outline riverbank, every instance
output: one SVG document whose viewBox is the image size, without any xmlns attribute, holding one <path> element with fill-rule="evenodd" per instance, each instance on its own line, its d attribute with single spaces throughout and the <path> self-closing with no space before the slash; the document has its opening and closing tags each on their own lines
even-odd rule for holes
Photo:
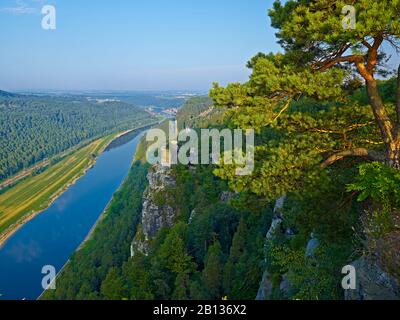
<svg viewBox="0 0 400 320">
<path fill-rule="evenodd" d="M 26 169 L 9 178 L 5 180 L 0 183 L 0 191 L 8 187 L 15 185 L 25 178 L 32 174 L 37 170 L 43 169 L 47 167 L 51 164 L 54 159 L 62 159 L 70 155 L 74 152 L 89 145 L 90 144 L 99 139 L 99 137 L 93 139 L 81 142 L 77 145 L 70 148 L 50 158 L 47 158 L 29 168 Z"/>
<path fill-rule="evenodd" d="M 130 167 L 129 171 L 121 182 L 118 187 L 113 193 L 109 200 L 102 210 L 97 219 L 93 224 L 90 229 L 86 236 L 79 245 L 76 249 L 74 254 L 87 247 L 89 241 L 93 240 L 96 234 L 96 232 L 102 224 L 105 219 L 107 219 L 110 208 L 116 200 L 115 195 L 119 192 L 123 192 L 123 191 L 127 184 L 129 184 L 129 179 L 132 179 L 132 175 L 128 173 L 133 169 Z M 135 135 L 129 139 L 129 143 L 134 142 L 137 146 L 140 142 L 140 141 L 145 134 L 147 129 L 151 127 L 147 127 L 140 130 L 136 130 Z M 65 269 L 67 269 L 71 262 L 71 255 L 68 259 L 57 272 L 56 278 L 58 282 L 58 280 L 62 275 Z M 135 151 L 130 160 L 130 161 L 134 167 L 134 157 L 133 157 L 137 150 L 137 147 L 135 147 Z M 37 300 L 39 300 L 45 295 L 46 291 L 44 291 L 38 296 Z M 118 140 L 113 140 L 116 142 Z"/>
<path fill-rule="evenodd" d="M 114 199 L 114 195 L 113 196 L 109 201 L 107 205 L 93 226 L 84 240 L 77 249 L 76 251 L 77 251 L 81 250 L 84 246 L 91 238 L 96 228 L 100 222 L 104 219 L 105 215 L 108 210 Z M 146 129 L 141 129 L 144 131 L 140 132 L 140 130 L 135 138 L 135 139 L 139 137 L 140 140 L 144 134 Z M 127 177 L 126 177 L 118 188 L 114 193 L 114 194 L 119 191 L 122 187 L 126 181 Z M 136 150 L 135 153 L 136 155 Z"/>
<path fill-rule="evenodd" d="M 110 144 L 117 139 L 136 130 L 144 130 L 141 128 L 137 128 L 104 137 L 95 141 L 89 145 L 78 150 L 59 163 L 47 169 L 42 173 L 38 175 L 24 180 L 1 195 L 0 196 L 0 248 L 4 245 L 9 238 L 14 234 L 24 225 L 53 204 L 62 194 L 91 169 L 96 162 L 99 155 L 103 153 Z"/>
</svg>

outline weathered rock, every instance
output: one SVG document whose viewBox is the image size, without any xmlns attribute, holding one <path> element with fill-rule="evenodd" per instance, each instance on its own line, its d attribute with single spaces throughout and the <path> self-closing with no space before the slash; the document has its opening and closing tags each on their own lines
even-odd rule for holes
<svg viewBox="0 0 400 320">
<path fill-rule="evenodd" d="M 280 214 L 282 209 L 283 209 L 283 207 L 285 203 L 287 196 L 285 196 L 287 195 L 283 196 L 276 200 L 275 206 L 274 209 L 274 214 Z"/>
<path fill-rule="evenodd" d="M 135 236 L 133 247 L 134 247 L 133 251 L 137 250 L 145 254 L 147 254 L 149 250 L 149 241 L 154 238 L 162 227 L 173 227 L 176 211 L 172 206 L 168 204 L 165 191 L 166 188 L 175 186 L 175 180 L 171 177 L 169 168 L 161 165 L 154 165 L 149 171 L 147 177 L 149 184 L 143 195 L 143 204 L 141 228 L 138 230 L 141 234 Z"/>
<path fill-rule="evenodd" d="M 190 224 L 192 223 L 194 218 L 196 215 L 197 214 L 196 209 L 193 209 L 191 212 L 189 219 L 189 224 Z"/>
<path fill-rule="evenodd" d="M 277 234 L 282 232 L 281 227 L 283 220 L 281 217 L 277 216 L 275 216 L 272 221 L 270 228 L 267 233 L 266 238 L 268 240 L 272 240 Z"/>
<path fill-rule="evenodd" d="M 400 300 L 400 290 L 398 282 L 396 280 L 374 263 L 370 262 L 364 256 L 362 258 L 350 264 L 356 268 L 356 289 L 354 290 L 349 289 L 345 291 L 345 300 Z"/>
<path fill-rule="evenodd" d="M 281 215 L 281 212 L 285 202 L 286 198 L 286 196 L 280 197 L 282 198 L 277 199 L 275 204 L 274 211 L 274 215 L 270 228 L 267 233 L 266 238 L 268 240 L 272 240 L 278 233 L 282 233 L 283 232 L 282 228 L 283 218 Z"/>
<path fill-rule="evenodd" d="M 257 300 L 268 300 L 272 293 L 273 287 L 272 282 L 271 282 L 269 273 L 266 270 L 263 275 L 262 279 L 260 283 L 260 287 L 257 294 L 256 299 Z"/>
<path fill-rule="evenodd" d="M 290 298 L 291 294 L 292 286 L 288 278 L 287 274 L 285 274 L 284 276 L 283 274 L 282 280 L 280 284 L 280 289 L 283 296 L 284 297 L 288 299 Z"/>
<path fill-rule="evenodd" d="M 307 257 L 312 257 L 315 255 L 315 251 L 316 251 L 320 244 L 319 240 L 312 234 L 310 239 L 307 245 L 305 255 Z"/>
<path fill-rule="evenodd" d="M 285 233 L 282 227 L 283 219 L 281 212 L 283 208 L 284 204 L 286 200 L 286 196 L 284 196 L 278 199 L 277 199 L 275 204 L 274 211 L 274 216 L 272 220 L 271 225 L 266 235 L 266 242 L 274 239 L 277 235 Z M 272 281 L 271 283 L 270 275 L 266 269 L 263 275 L 258 292 L 256 300 L 267 300 L 272 293 L 273 287 Z"/>
<path fill-rule="evenodd" d="M 150 199 L 146 199 L 143 203 L 142 222 L 143 232 L 147 240 L 156 236 L 158 231 L 164 226 L 171 227 L 175 216 L 175 210 L 171 206 L 167 205 L 159 206 Z"/>
<path fill-rule="evenodd" d="M 230 201 L 235 195 L 235 193 L 230 191 L 224 191 L 221 193 L 220 200 L 220 201 L 226 203 Z"/>
</svg>

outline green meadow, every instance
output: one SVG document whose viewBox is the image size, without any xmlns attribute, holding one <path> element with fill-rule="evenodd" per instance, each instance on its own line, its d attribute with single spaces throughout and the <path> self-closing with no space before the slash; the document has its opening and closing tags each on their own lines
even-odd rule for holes
<svg viewBox="0 0 400 320">
<path fill-rule="evenodd" d="M 99 139 L 84 147 L 73 152 L 61 161 L 39 174 L 30 176 L 22 181 L 12 188 L 0 195 L 0 243 L 6 239 L 16 228 L 35 214 L 40 212 L 47 208 L 52 202 L 58 196 L 71 184 L 83 174 L 95 161 L 96 156 L 104 150 L 110 142 L 114 139 L 115 135 L 110 135 Z"/>
</svg>

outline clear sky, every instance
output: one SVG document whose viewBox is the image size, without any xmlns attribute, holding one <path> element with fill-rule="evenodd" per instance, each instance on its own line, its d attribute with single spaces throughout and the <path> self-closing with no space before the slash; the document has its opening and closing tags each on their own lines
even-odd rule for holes
<svg viewBox="0 0 400 320">
<path fill-rule="evenodd" d="M 267 13 L 272 4 L 272 0 L 101 0 L 0 0 L 0 89 L 7 90 L 32 89 L 125 90 L 207 90 L 215 80 L 222 83 L 247 80 L 248 75 L 245 64 L 256 52 L 277 51 L 277 46 Z M 55 5 L 57 12 L 57 30 L 46 31 L 41 28 L 41 7 L 46 4 Z"/>
<path fill-rule="evenodd" d="M 0 90 L 52 89 L 67 90 L 208 90 L 214 80 L 224 85 L 229 82 L 246 81 L 250 72 L 245 67 L 246 62 L 258 52 L 279 51 L 267 12 L 274 0 L 0 0 Z M 44 31 L 41 26 L 42 17 L 41 8 L 46 4 L 55 6 L 57 15 L 57 30 Z M 398 55 L 391 64 L 400 63 Z"/>
</svg>

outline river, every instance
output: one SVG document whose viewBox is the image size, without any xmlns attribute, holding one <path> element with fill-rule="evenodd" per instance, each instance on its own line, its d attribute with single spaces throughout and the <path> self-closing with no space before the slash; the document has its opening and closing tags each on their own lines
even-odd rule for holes
<svg viewBox="0 0 400 320">
<path fill-rule="evenodd" d="M 8 300 L 25 299 L 30 300 L 37 299 L 42 292 L 43 266 L 54 266 L 57 273 L 61 269 L 86 237 L 93 226 L 127 175 L 137 146 L 143 133 L 138 135 L 132 133 L 127 136 L 120 137 L 109 146 L 98 158 L 93 168 L 91 169 L 55 201 L 51 206 L 19 229 L 0 249 L 0 300 Z"/>
</svg>

